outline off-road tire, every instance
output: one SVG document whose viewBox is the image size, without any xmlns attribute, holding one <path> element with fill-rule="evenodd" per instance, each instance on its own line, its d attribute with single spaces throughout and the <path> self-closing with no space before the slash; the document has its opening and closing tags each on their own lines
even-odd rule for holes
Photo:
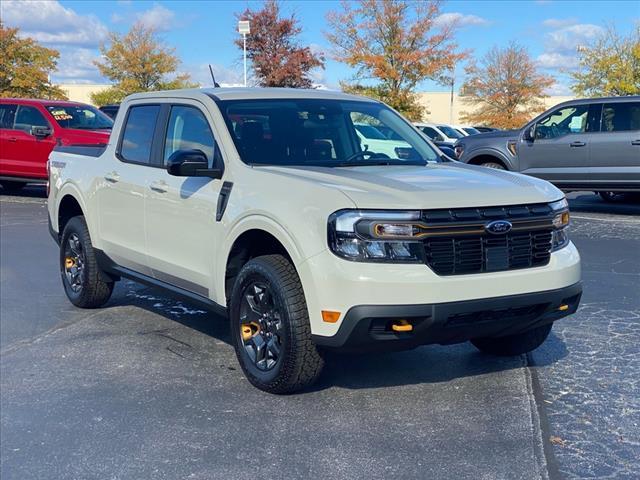
<svg viewBox="0 0 640 480">
<path fill-rule="evenodd" d="M 539 347 L 547 338 L 552 328 L 551 323 L 519 334 L 501 337 L 489 337 L 472 339 L 471 342 L 474 346 L 484 353 L 500 356 L 513 356 L 527 353 Z"/>
<path fill-rule="evenodd" d="M 480 164 L 480 165 L 484 167 L 489 168 L 500 170 L 506 170 L 506 168 L 501 163 L 497 162 L 493 162 L 489 161 L 490 162 L 484 162 Z"/>
<path fill-rule="evenodd" d="M 65 292 L 71 303 L 80 308 L 97 308 L 105 304 L 111 296 L 114 286 L 114 281 L 105 281 L 109 277 L 99 268 L 84 216 L 77 216 L 70 219 L 64 228 L 60 245 L 60 271 Z M 74 233 L 77 237 L 84 253 L 84 261 L 82 287 L 79 293 L 73 290 L 65 274 L 65 247 Z"/>
<path fill-rule="evenodd" d="M 27 184 L 23 182 L 4 180 L 0 182 L 0 184 L 5 194 L 12 194 L 19 193 L 24 187 Z"/>
<path fill-rule="evenodd" d="M 235 281 L 230 300 L 230 322 L 231 336 L 238 360 L 247 379 L 258 389 L 275 394 L 283 394 L 298 391 L 313 384 L 321 373 L 324 363 L 312 340 L 308 311 L 302 286 L 296 270 L 288 260 L 281 255 L 266 255 L 252 259 L 243 266 Z M 241 302 L 245 301 L 244 294 L 250 284 L 260 282 L 269 288 L 282 322 L 281 347 L 281 355 L 272 370 L 260 370 L 246 352 L 241 332 Z"/>
</svg>

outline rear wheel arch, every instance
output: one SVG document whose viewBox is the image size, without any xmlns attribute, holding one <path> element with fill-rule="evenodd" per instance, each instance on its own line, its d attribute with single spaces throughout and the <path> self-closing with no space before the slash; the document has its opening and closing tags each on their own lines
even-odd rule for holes
<svg viewBox="0 0 640 480">
<path fill-rule="evenodd" d="M 84 211 L 79 202 L 73 194 L 65 194 L 60 201 L 57 212 L 58 231 L 58 235 L 61 236 L 68 221 L 75 216 L 84 216 Z"/>
</svg>

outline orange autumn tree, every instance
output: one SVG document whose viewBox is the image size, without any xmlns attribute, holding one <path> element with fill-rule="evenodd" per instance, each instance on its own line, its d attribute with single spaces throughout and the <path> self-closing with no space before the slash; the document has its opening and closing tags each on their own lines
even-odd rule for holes
<svg viewBox="0 0 640 480">
<path fill-rule="evenodd" d="M 461 89 L 461 95 L 464 103 L 474 107 L 471 111 L 463 112 L 462 121 L 475 125 L 487 125 L 498 128 L 509 129 L 519 128 L 536 115 L 545 109 L 543 99 L 547 97 L 545 90 L 554 84 L 554 79 L 538 72 L 536 65 L 525 48 L 517 44 L 513 43 L 502 49 L 495 47 L 484 56 L 479 65 L 472 63 L 465 69 L 467 77 Z"/>
<path fill-rule="evenodd" d="M 456 51 L 458 47 L 453 40 L 456 27 L 454 23 L 441 24 L 436 20 L 440 13 L 440 1 L 409 2 L 397 0 L 361 0 L 357 2 L 342 1 L 340 11 L 329 12 L 327 18 L 331 31 L 324 33 L 332 45 L 334 58 L 355 69 L 355 75 L 351 82 L 340 83 L 344 90 L 375 97 L 385 102 L 413 120 L 421 120 L 424 112 L 415 93 L 416 86 L 426 80 L 434 80 L 444 84 L 451 81 L 446 77 L 456 62 L 466 57 L 466 53 Z"/>
<path fill-rule="evenodd" d="M 51 84 L 49 78 L 50 74 L 56 70 L 60 52 L 42 46 L 30 38 L 21 36 L 18 29 L 5 27 L 0 20 L 0 97 L 60 99 L 67 99 L 65 92 L 58 87 Z"/>
</svg>

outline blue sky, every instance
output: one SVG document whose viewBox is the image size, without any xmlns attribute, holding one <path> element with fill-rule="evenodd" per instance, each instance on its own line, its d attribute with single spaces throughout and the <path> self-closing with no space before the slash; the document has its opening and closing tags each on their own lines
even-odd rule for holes
<svg viewBox="0 0 640 480">
<path fill-rule="evenodd" d="M 247 7 L 260 8 L 261 1 L 70 1 L 25 1 L 3 0 L 0 4 L 0 15 L 6 25 L 20 27 L 22 32 L 61 52 L 58 72 L 52 76 L 53 81 L 64 83 L 105 83 L 91 62 L 99 56 L 98 46 L 105 41 L 108 31 L 126 32 L 136 20 L 156 27 L 167 44 L 174 47 L 182 62 L 181 71 L 189 72 L 193 79 L 204 84 L 210 83 L 207 64 L 213 64 L 218 82 L 237 83 L 242 79 L 241 53 L 232 42 L 237 37 L 235 13 Z M 441 23 L 456 19 L 460 26 L 456 38 L 460 48 L 472 51 L 472 55 L 479 58 L 492 47 L 514 40 L 527 47 L 540 66 L 559 80 L 549 93 L 561 94 L 568 93 L 567 80 L 561 70 L 575 67 L 575 46 L 587 43 L 611 24 L 624 33 L 630 32 L 640 21 L 640 1 L 591 1 L 523 0 L 519 1 L 443 1 Z M 340 79 L 348 79 L 352 74 L 348 67 L 330 59 L 330 47 L 323 34 L 327 27 L 325 16 L 328 11 L 340 9 L 339 1 L 310 0 L 304 1 L 282 1 L 283 12 L 296 14 L 303 29 L 299 42 L 327 54 L 326 68 L 313 73 L 316 81 L 331 88 L 336 88 Z M 445 89 L 431 82 L 424 82 L 419 89 L 432 91 Z M 463 80 L 463 64 L 457 70 L 457 84 Z"/>
</svg>

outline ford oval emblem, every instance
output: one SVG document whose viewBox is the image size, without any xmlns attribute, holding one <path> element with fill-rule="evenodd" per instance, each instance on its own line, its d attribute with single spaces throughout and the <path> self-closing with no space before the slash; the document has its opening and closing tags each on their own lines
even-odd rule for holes
<svg viewBox="0 0 640 480">
<path fill-rule="evenodd" d="M 485 230 L 489 233 L 497 235 L 501 234 L 505 234 L 509 232 L 512 228 L 512 224 L 508 221 L 504 220 L 498 220 L 487 223 L 485 226 Z"/>
</svg>

